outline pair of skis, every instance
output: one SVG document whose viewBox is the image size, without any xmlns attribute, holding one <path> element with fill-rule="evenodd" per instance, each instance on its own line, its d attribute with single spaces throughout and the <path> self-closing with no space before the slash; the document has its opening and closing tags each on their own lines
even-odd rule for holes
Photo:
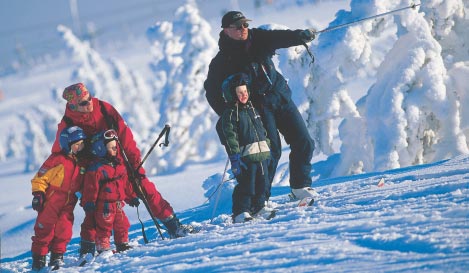
<svg viewBox="0 0 469 273">
<path fill-rule="evenodd" d="M 289 193 L 288 196 L 290 199 L 290 201 L 298 201 L 297 206 L 300 207 L 304 207 L 311 206 L 313 205 L 315 201 L 313 197 L 306 197 L 299 199 L 295 197 L 292 193 Z"/>
</svg>

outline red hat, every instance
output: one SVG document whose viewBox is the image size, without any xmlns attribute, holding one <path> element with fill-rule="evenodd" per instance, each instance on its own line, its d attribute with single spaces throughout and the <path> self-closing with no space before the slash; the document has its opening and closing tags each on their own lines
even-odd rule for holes
<svg viewBox="0 0 469 273">
<path fill-rule="evenodd" d="M 77 107 L 78 101 L 90 93 L 83 83 L 77 83 L 67 87 L 64 89 L 62 97 L 66 100 L 69 106 L 74 111 Z"/>
</svg>

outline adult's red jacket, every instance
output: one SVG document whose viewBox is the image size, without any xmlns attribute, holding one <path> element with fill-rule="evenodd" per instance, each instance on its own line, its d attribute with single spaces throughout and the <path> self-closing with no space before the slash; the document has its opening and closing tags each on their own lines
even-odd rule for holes
<svg viewBox="0 0 469 273">
<path fill-rule="evenodd" d="M 92 99 L 93 107 L 93 111 L 90 113 L 86 113 L 70 110 L 67 106 L 64 117 L 58 125 L 58 128 L 55 141 L 52 148 L 52 152 L 60 152 L 59 137 L 61 130 L 70 126 L 78 126 L 83 129 L 84 133 L 89 137 L 99 132 L 111 129 L 107 122 L 107 120 L 115 124 L 119 140 L 123 146 L 131 165 L 136 169 L 140 163 L 141 155 L 139 150 L 136 145 L 132 132 L 116 109 L 108 103 L 95 98 Z M 105 118 L 101 107 L 104 107 L 104 111 L 107 113 L 108 119 Z M 72 124 L 67 124 L 66 119 L 71 120 Z M 138 172 L 142 173 L 143 169 L 142 167 Z"/>
</svg>

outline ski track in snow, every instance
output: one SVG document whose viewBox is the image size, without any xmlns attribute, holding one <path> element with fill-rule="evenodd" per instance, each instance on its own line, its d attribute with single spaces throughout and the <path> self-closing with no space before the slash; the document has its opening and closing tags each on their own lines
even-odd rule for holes
<svg viewBox="0 0 469 273">
<path fill-rule="evenodd" d="M 276 217 L 269 221 L 258 221 L 242 224 L 231 224 L 229 214 L 218 215 L 210 225 L 211 206 L 206 205 L 179 213 L 180 218 L 201 228 L 200 233 L 173 240 L 162 240 L 150 221 L 146 221 L 146 233 L 151 242 L 144 245 L 139 224 L 133 225 L 130 232 L 131 244 L 135 247 L 128 252 L 100 258 L 85 267 L 72 267 L 77 260 L 78 239 L 72 240 L 65 257 L 67 266 L 61 272 L 257 272 L 414 272 L 419 271 L 442 272 L 462 272 L 469 265 L 468 214 L 469 157 L 460 157 L 448 161 L 385 172 L 329 179 L 317 182 L 316 189 L 320 195 L 312 207 L 297 207 L 297 201 L 291 202 L 288 197 L 288 187 L 274 187 L 271 200 L 278 210 Z M 22 258 L 15 258 L 8 262 L 2 262 L 2 272 L 27 272 L 30 267 L 30 258 L 27 252 Z M 376 186 L 382 176 L 386 180 L 383 187 Z"/>
</svg>

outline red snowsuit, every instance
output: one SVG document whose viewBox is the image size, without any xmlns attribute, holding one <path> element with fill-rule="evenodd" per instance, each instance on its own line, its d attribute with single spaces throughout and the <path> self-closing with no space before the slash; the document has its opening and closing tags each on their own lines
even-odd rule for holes
<svg viewBox="0 0 469 273">
<path fill-rule="evenodd" d="M 85 168 L 79 165 L 73 156 L 67 156 L 62 153 L 53 153 L 49 157 L 43 164 L 37 173 L 31 181 L 32 185 L 32 192 L 40 191 L 45 193 L 45 202 L 42 210 L 38 214 L 34 227 L 35 234 L 32 238 L 32 253 L 43 256 L 50 251 L 54 253 L 65 253 L 67 244 L 70 242 L 72 235 L 72 229 L 74 218 L 73 211 L 77 201 L 75 193 L 81 190 L 83 183 Z"/>
<path fill-rule="evenodd" d="M 110 249 L 110 237 L 114 229 L 114 244 L 128 243 L 128 232 L 130 225 L 127 217 L 123 209 L 124 205 L 124 200 L 129 200 L 136 197 L 131 185 L 128 180 L 127 173 L 125 166 L 119 162 L 111 161 L 106 158 L 102 158 L 90 166 L 85 173 L 82 203 L 93 202 L 96 206 L 94 214 L 96 222 L 96 247 L 98 251 L 102 251 Z"/>
<path fill-rule="evenodd" d="M 135 168 L 141 163 L 141 154 L 135 143 L 132 132 L 116 109 L 108 103 L 94 98 L 92 99 L 93 107 L 93 112 L 87 113 L 73 111 L 67 107 L 64 116 L 72 121 L 74 125 L 81 127 L 84 131 L 86 135 L 90 136 L 110 128 L 102 111 L 101 104 L 107 113 L 108 117 L 115 125 L 119 140 L 123 147 L 131 165 Z M 157 218 L 161 220 L 169 218 L 173 213 L 173 209 L 169 203 L 165 200 L 157 190 L 154 184 L 145 177 L 141 181 L 142 187 L 146 193 L 146 197 L 153 215 Z M 94 218 L 87 215 L 85 218 L 81 228 L 81 239 L 94 243 L 96 231 L 94 229 L 95 223 Z M 59 133 L 63 129 L 71 125 L 66 123 L 64 118 L 58 125 L 56 139 L 52 148 L 53 152 L 59 151 Z M 142 174 L 146 173 L 142 166 L 138 171 Z M 118 156 L 122 159 L 121 155 Z"/>
</svg>

